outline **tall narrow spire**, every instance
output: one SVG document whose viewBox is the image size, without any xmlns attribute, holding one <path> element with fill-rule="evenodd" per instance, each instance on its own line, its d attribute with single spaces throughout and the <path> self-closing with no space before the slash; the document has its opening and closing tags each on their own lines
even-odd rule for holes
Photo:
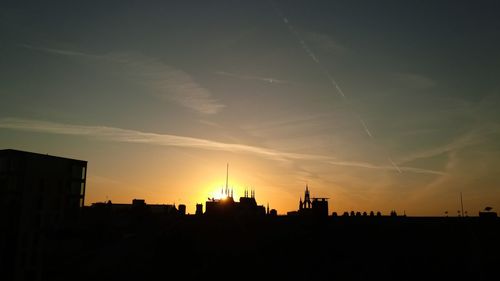
<svg viewBox="0 0 500 281">
<path fill-rule="evenodd" d="M 303 203 L 303 207 L 307 209 L 311 208 L 311 203 L 312 205 L 310 198 L 310 194 L 308 189 L 308 185 L 306 184 L 305 196 L 304 199 Z"/>
<path fill-rule="evenodd" d="M 226 173 L 226 186 L 225 188 L 227 196 L 229 192 L 228 187 L 228 171 L 229 165 L 227 162 Z"/>
<path fill-rule="evenodd" d="M 463 218 L 464 216 L 464 210 L 463 203 L 462 192 L 460 192 L 460 196 L 461 210 L 461 214 Z"/>
</svg>

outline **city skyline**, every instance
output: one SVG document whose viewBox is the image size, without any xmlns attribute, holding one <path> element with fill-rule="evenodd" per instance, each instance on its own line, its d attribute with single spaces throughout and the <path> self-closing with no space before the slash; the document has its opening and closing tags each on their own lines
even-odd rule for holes
<svg viewBox="0 0 500 281">
<path fill-rule="evenodd" d="M 354 210 L 388 212 L 394 209 L 408 214 L 442 216 L 446 210 L 453 215 L 460 207 L 460 193 L 469 214 L 476 214 L 487 206 L 500 207 L 500 146 L 499 83 L 500 66 L 499 4 L 492 1 L 445 1 L 433 3 L 387 1 L 354 3 L 342 1 L 221 1 L 213 4 L 193 1 L 170 1 L 140 5 L 129 1 L 70 3 L 4 3 L 0 12 L 1 59 L 0 149 L 16 149 L 89 161 L 85 204 L 104 201 L 127 202 L 139 197 L 150 203 L 184 203 L 193 214 L 195 204 L 214 196 L 225 184 L 225 163 L 230 163 L 229 181 L 237 198 L 248 188 L 256 191 L 260 203 L 269 203 L 281 214 L 297 209 L 299 196 L 307 184 L 315 193 L 330 198 L 330 213 Z"/>
</svg>

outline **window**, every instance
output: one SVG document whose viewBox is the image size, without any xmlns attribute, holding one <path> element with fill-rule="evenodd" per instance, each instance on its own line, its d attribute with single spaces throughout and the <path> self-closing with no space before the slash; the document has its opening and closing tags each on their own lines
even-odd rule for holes
<svg viewBox="0 0 500 281">
<path fill-rule="evenodd" d="M 85 179 L 86 173 L 86 167 L 82 167 L 82 170 L 81 179 Z"/>
<path fill-rule="evenodd" d="M 85 183 L 82 182 L 81 184 L 80 191 L 80 195 L 83 196 L 85 191 Z"/>
</svg>

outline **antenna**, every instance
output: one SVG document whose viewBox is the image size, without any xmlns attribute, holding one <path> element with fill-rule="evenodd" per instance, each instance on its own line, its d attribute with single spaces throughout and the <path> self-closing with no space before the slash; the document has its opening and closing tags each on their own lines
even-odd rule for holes
<svg viewBox="0 0 500 281">
<path fill-rule="evenodd" d="M 462 192 L 460 192 L 460 196 L 461 206 L 461 212 L 463 218 L 464 216 L 464 212 L 463 203 Z"/>
<path fill-rule="evenodd" d="M 228 193 L 228 171 L 229 165 L 227 162 L 226 175 L 226 193 Z"/>
</svg>

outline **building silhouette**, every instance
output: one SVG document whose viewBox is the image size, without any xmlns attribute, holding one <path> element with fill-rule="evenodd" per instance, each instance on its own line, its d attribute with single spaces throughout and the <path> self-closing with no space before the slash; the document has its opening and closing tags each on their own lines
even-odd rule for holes
<svg viewBox="0 0 500 281">
<path fill-rule="evenodd" d="M 313 217 L 327 217 L 329 213 L 328 212 L 328 198 L 321 197 L 317 197 L 311 198 L 309 190 L 306 184 L 304 195 L 304 201 L 300 197 L 299 204 L 299 210 L 297 211 L 288 212 L 288 215 L 315 216 Z"/>
<path fill-rule="evenodd" d="M 196 204 L 196 210 L 195 214 L 198 215 L 202 215 L 203 213 L 203 204 Z"/>
<path fill-rule="evenodd" d="M 479 211 L 479 217 L 482 218 L 497 218 L 497 213 L 492 211 L 493 208 L 491 207 L 487 207 L 483 210 L 485 211 Z"/>
<path fill-rule="evenodd" d="M 179 209 L 173 204 L 147 204 L 144 199 L 133 199 L 131 204 L 121 203 L 112 203 L 110 200 L 106 202 L 100 202 L 92 203 L 90 207 L 87 208 L 90 214 L 94 214 L 98 216 L 112 213 L 119 214 L 132 214 L 155 215 L 155 214 L 162 215 L 174 215 L 182 213 L 181 207 L 183 206 L 185 214 L 185 205 L 179 204 Z"/>
<path fill-rule="evenodd" d="M 207 215 L 218 215 L 247 216 L 260 216 L 266 214 L 266 208 L 262 205 L 258 205 L 255 198 L 255 191 L 251 190 L 249 196 L 248 190 L 244 190 L 244 196 L 240 197 L 238 202 L 234 200 L 233 196 L 233 192 L 226 188 L 224 192 L 224 197 L 219 199 L 211 198 L 207 201 L 206 200 L 205 213 Z"/>
<path fill-rule="evenodd" d="M 10 149 L 0 150 L 0 219 L 1 223 L 0 238 L 0 273 L 3 280 L 40 280 L 44 257 L 52 249 L 48 246 L 47 234 L 77 223 L 81 213 L 85 198 L 87 163 L 86 161 L 65 158 Z"/>
<path fill-rule="evenodd" d="M 266 211 L 265 207 L 261 205 L 257 205 L 255 198 L 255 190 L 251 189 L 249 195 L 249 190 L 245 189 L 244 196 L 240 197 L 238 202 L 234 200 L 233 194 L 233 188 L 229 189 L 228 183 L 229 175 L 229 164 L 227 164 L 226 171 L 226 183 L 225 188 L 221 189 L 222 198 L 217 199 L 215 198 L 210 198 L 206 201 L 205 210 L 205 214 L 209 216 L 258 216 L 265 215 Z"/>
</svg>

